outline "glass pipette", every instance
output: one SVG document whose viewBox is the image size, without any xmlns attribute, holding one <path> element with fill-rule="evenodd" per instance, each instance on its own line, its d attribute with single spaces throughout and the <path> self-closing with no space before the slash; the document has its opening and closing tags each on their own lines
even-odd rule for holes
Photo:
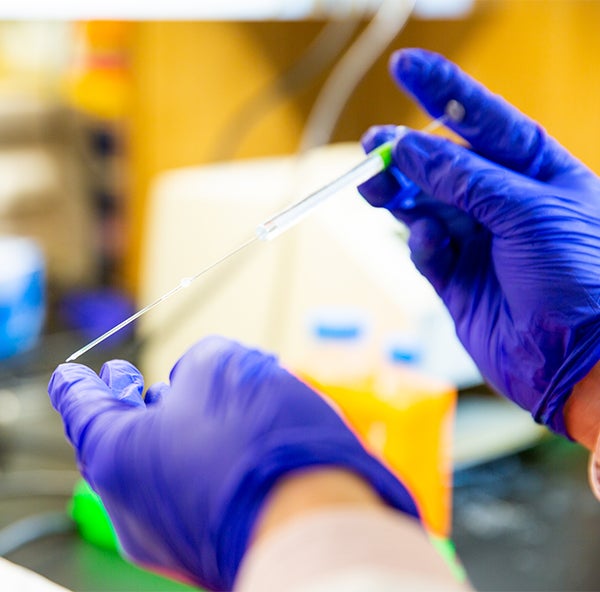
<svg viewBox="0 0 600 592">
<path fill-rule="evenodd" d="M 393 147 L 398 138 L 408 129 L 399 125 L 396 140 L 384 143 L 373 150 L 359 163 L 341 176 L 260 224 L 255 228 L 255 235 L 242 243 L 234 249 L 193 276 L 182 278 L 179 284 L 120 323 L 69 356 L 65 362 L 72 362 L 146 313 L 187 287 L 197 279 L 257 241 L 270 241 L 295 225 L 303 219 L 318 206 L 323 203 L 330 197 L 350 185 L 357 186 L 383 171 L 391 164 Z M 444 124 L 447 120 L 460 121 L 464 115 L 464 108 L 456 101 L 450 101 L 446 107 L 445 114 L 429 123 L 421 132 L 430 132 Z"/>
<path fill-rule="evenodd" d="M 339 191 L 351 185 L 357 186 L 384 170 L 390 165 L 392 157 L 391 152 L 394 142 L 386 142 L 373 150 L 365 159 L 342 175 L 321 188 L 260 224 L 256 227 L 256 237 L 261 240 L 272 240 L 290 228 L 298 223 L 317 207 Z"/>
</svg>

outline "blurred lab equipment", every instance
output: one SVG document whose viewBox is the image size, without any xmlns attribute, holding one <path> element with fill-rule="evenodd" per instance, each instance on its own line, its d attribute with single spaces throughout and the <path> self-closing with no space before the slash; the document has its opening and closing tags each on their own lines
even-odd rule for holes
<svg viewBox="0 0 600 592">
<path fill-rule="evenodd" d="M 45 294 L 45 262 L 41 249 L 34 240 L 16 237 L 0 237 L 0 359 L 28 350 L 35 345 L 41 333 L 44 322 L 46 301 Z"/>
<path fill-rule="evenodd" d="M 304 349 L 300 359 L 295 362 L 295 370 L 302 374 L 308 375 L 315 381 L 324 385 L 335 385 L 340 388 L 352 388 L 367 391 L 372 375 L 374 359 L 370 316 L 367 311 L 356 308 L 336 306 L 330 306 L 308 311 L 304 341 Z"/>
<path fill-rule="evenodd" d="M 327 202 L 300 225 L 278 239 L 278 244 L 244 253 L 214 271 L 203 281 L 142 319 L 139 335 L 143 341 L 141 363 L 152 380 L 163 378 L 179 353 L 195 342 L 199 334 L 222 333 L 279 353 L 284 361 L 297 359 L 305 333 L 304 320 L 308 311 L 326 304 L 356 306 L 373 313 L 373 332 L 405 328 L 423 319 L 447 313 L 433 290 L 413 267 L 405 243 L 398 234 L 397 223 L 384 212 L 371 208 L 357 194 L 355 187 L 349 186 Z M 246 236 L 248 228 L 281 207 L 281 199 L 293 189 L 293 195 L 309 193 L 364 157 L 358 144 L 340 144 L 312 150 L 303 157 L 282 157 L 258 159 L 171 171 L 161 176 L 153 187 L 142 267 L 140 301 L 151 302 L 198 268 L 201 260 L 215 260 Z M 479 380 L 477 371 L 454 336 L 447 334 L 449 349 L 458 351 L 455 369 L 463 383 Z"/>
<path fill-rule="evenodd" d="M 40 244 L 47 266 L 48 301 L 50 306 L 48 329 L 50 333 L 65 330 L 71 332 L 104 330 L 130 312 L 130 300 L 116 290 L 128 234 L 124 225 L 125 171 L 125 118 L 129 85 L 126 52 L 131 24 L 110 22 L 78 23 L 0 23 L 0 233 L 34 238 Z"/>
<path fill-rule="evenodd" d="M 29 237 L 38 242 L 45 258 L 49 285 L 62 290 L 87 283 L 93 275 L 93 245 L 90 241 L 92 217 L 87 198 L 79 148 L 77 123 L 61 95 L 60 82 L 69 51 L 69 26 L 65 23 L 30 22 L 0 22 L 0 234 Z"/>
<path fill-rule="evenodd" d="M 410 332 L 398 333 L 386 339 L 384 345 L 374 342 L 366 312 L 357 309 L 333 307 L 319 309 L 309 312 L 303 352 L 293 368 L 303 380 L 332 399 L 350 426 L 356 431 L 364 445 L 379 458 L 383 459 L 414 496 L 424 523 L 432 535 L 442 540 L 449 540 L 451 517 L 452 428 L 457 390 L 452 384 L 431 378 L 419 371 L 417 365 L 421 346 L 417 339 L 409 339 Z"/>
<path fill-rule="evenodd" d="M 84 180 L 73 144 L 66 110 L 55 103 L 21 92 L 0 93 L 0 234 L 28 236 L 39 242 L 46 261 L 49 280 L 63 289 L 89 281 L 93 269 L 92 261 L 93 245 L 89 243 L 91 216 L 84 192 Z"/>
<path fill-rule="evenodd" d="M 95 278 L 101 286 L 119 286 L 127 243 L 127 225 L 125 219 L 126 204 L 129 191 L 129 170 L 130 166 L 128 150 L 130 128 L 132 81 L 130 56 L 132 32 L 134 27 L 133 23 L 110 20 L 72 23 L 71 30 L 73 41 L 73 56 L 66 73 L 65 92 L 68 102 L 78 115 L 79 145 L 87 181 L 88 198 L 94 213 Z"/>
</svg>

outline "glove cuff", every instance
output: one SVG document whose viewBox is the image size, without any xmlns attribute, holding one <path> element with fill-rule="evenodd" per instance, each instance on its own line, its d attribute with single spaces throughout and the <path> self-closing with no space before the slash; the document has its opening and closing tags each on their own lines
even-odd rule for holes
<svg viewBox="0 0 600 592">
<path fill-rule="evenodd" d="M 261 454 L 252 453 L 252 458 L 261 458 L 261 465 L 245 468 L 244 476 L 220 514 L 221 520 L 215 531 L 226 534 L 218 541 L 216 559 L 224 584 L 228 590 L 232 587 L 240 564 L 247 547 L 253 526 L 267 496 L 278 479 L 287 474 L 299 469 L 321 466 L 333 466 L 347 469 L 363 477 L 377 492 L 388 505 L 418 519 L 419 514 L 415 502 L 405 486 L 378 460 L 367 452 L 355 438 L 349 434 L 342 437 L 332 438 L 321 433 L 309 434 L 303 431 L 282 443 L 280 436 L 275 446 L 267 445 Z"/>
<path fill-rule="evenodd" d="M 579 382 L 584 379 L 600 359 L 600 328 L 585 339 L 580 340 L 565 361 L 548 386 L 539 406 L 531 412 L 536 422 L 543 424 L 556 433 L 570 439 L 566 426 L 563 411 L 567 400 L 571 394 L 573 387 Z"/>
</svg>

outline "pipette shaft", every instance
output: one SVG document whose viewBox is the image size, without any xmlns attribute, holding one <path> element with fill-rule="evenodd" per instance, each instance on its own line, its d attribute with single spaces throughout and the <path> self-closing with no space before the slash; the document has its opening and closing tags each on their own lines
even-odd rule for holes
<svg viewBox="0 0 600 592">
<path fill-rule="evenodd" d="M 330 197 L 346 187 L 351 185 L 355 186 L 359 185 L 387 168 L 391 161 L 392 141 L 379 146 L 358 164 L 344 174 L 308 196 L 259 225 L 256 230 L 257 237 L 262 240 L 272 240 L 305 218 L 311 211 L 324 202 Z"/>
<path fill-rule="evenodd" d="M 400 126 L 395 141 L 382 144 L 366 156 L 361 162 L 333 181 L 258 225 L 255 231 L 255 236 L 247 240 L 222 257 L 191 277 L 183 278 L 179 284 L 117 325 L 72 354 L 67 358 L 66 362 L 74 361 L 82 355 L 189 285 L 200 277 L 258 240 L 267 241 L 275 238 L 302 220 L 312 211 L 330 197 L 346 187 L 351 185 L 356 187 L 387 168 L 391 163 L 393 145 L 406 129 Z M 464 117 L 464 109 L 461 104 L 451 100 L 447 105 L 445 114 L 433 121 L 421 131 L 431 132 L 448 120 L 459 121 Z"/>
</svg>

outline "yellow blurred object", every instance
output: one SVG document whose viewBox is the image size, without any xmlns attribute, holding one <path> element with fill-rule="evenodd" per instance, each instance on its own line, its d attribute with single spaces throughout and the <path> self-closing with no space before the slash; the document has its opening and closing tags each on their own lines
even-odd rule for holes
<svg viewBox="0 0 600 592">
<path fill-rule="evenodd" d="M 116 21 L 96 21 L 76 24 L 74 30 L 76 41 L 75 59 L 66 80 L 66 94 L 73 106 L 101 119 L 110 120 L 123 118 L 129 115 L 132 92 L 129 58 L 130 40 L 133 24 Z"/>
<path fill-rule="evenodd" d="M 92 70 L 81 74 L 69 82 L 67 92 L 69 100 L 78 108 L 101 119 L 115 119 L 125 116 L 128 110 L 130 95 L 129 77 L 126 73 L 119 70 Z"/>
<path fill-rule="evenodd" d="M 126 49 L 129 45 L 134 23 L 127 21 L 91 21 L 78 23 L 78 27 L 87 41 L 89 47 L 99 50 L 113 51 Z"/>
<path fill-rule="evenodd" d="M 298 373 L 299 377 L 332 400 L 339 408 L 343 416 L 361 440 L 364 446 L 387 465 L 409 489 L 417 504 L 425 527 L 433 534 L 444 538 L 449 536 L 451 524 L 452 425 L 456 401 L 456 392 L 453 387 L 440 381 L 423 376 L 416 371 L 399 365 L 396 369 L 388 369 L 377 373 L 366 382 L 353 387 L 321 382 L 302 370 Z"/>
</svg>

